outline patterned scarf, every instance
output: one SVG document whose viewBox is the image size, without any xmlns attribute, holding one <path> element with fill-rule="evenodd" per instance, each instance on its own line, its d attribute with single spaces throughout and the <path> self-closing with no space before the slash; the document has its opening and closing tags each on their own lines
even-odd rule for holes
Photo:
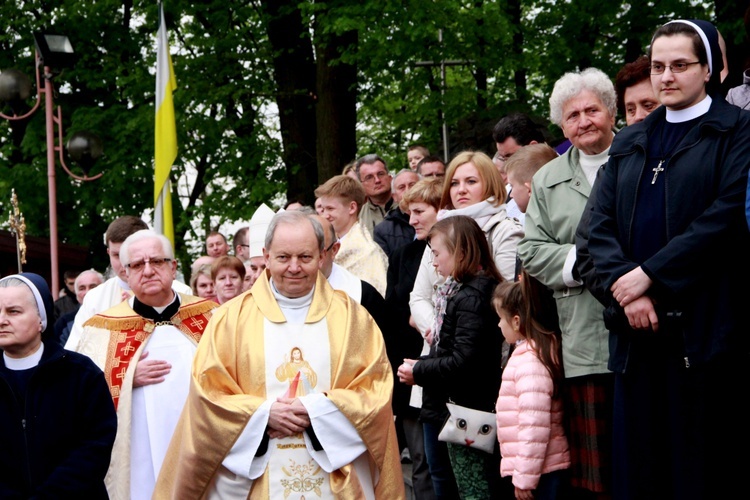
<svg viewBox="0 0 750 500">
<path fill-rule="evenodd" d="M 443 284 L 437 289 L 435 299 L 435 317 L 432 330 L 433 334 L 433 345 L 438 346 L 440 338 L 440 333 L 446 309 L 447 301 L 457 293 L 461 287 L 461 283 L 457 281 L 450 275 Z"/>
</svg>

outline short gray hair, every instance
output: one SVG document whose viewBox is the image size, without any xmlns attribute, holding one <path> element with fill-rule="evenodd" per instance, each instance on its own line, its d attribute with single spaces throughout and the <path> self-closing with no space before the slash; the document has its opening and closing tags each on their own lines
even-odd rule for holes
<svg viewBox="0 0 750 500">
<path fill-rule="evenodd" d="M 79 280 L 86 275 L 93 274 L 100 280 L 100 284 L 104 283 L 105 279 L 103 275 L 99 272 L 94 269 L 89 269 L 83 271 L 76 277 L 74 285 L 74 291 L 77 291 L 77 285 L 79 284 Z"/>
<path fill-rule="evenodd" d="M 298 225 L 306 222 L 312 225 L 318 244 L 318 248 L 322 253 L 325 244 L 324 231 L 320 222 L 309 215 L 298 211 L 283 211 L 274 215 L 268 227 L 265 238 L 265 249 L 267 253 L 270 250 L 277 227 L 282 224 L 293 225 Z"/>
<path fill-rule="evenodd" d="M 174 254 L 170 240 L 165 236 L 150 229 L 144 229 L 138 231 L 127 237 L 120 247 L 120 260 L 123 266 L 127 266 L 130 262 L 129 247 L 135 242 L 147 239 L 155 239 L 159 240 L 167 258 L 174 259 Z"/>
<path fill-rule="evenodd" d="M 563 108 L 566 102 L 579 95 L 582 91 L 587 90 L 597 96 L 609 112 L 612 117 L 616 117 L 617 96 L 611 79 L 601 70 L 592 67 L 579 72 L 569 72 L 564 74 L 555 84 L 549 99 L 550 115 L 550 121 L 561 127 Z"/>
<path fill-rule="evenodd" d="M 391 186 L 392 191 L 395 191 L 395 184 L 398 177 L 403 174 L 410 173 L 416 175 L 419 181 L 420 176 L 419 174 L 410 168 L 404 168 L 400 170 L 393 176 Z"/>
</svg>

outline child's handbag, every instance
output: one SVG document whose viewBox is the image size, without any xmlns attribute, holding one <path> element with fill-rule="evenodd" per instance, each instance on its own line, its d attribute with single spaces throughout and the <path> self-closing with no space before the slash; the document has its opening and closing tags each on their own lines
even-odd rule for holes
<svg viewBox="0 0 750 500">
<path fill-rule="evenodd" d="M 438 436 L 439 441 L 468 446 L 492 454 L 497 441 L 497 426 L 495 413 L 481 411 L 457 405 L 450 402 L 446 404 L 450 414 Z"/>
</svg>

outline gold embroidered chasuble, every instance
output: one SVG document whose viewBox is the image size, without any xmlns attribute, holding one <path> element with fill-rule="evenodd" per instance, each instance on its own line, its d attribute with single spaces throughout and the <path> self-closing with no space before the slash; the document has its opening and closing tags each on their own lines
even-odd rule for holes
<svg viewBox="0 0 750 500">
<path fill-rule="evenodd" d="M 131 411 L 133 382 L 137 363 L 150 336 L 156 326 L 154 322 L 138 315 L 126 300 L 119 304 L 87 320 L 76 352 L 87 355 L 103 370 L 118 413 L 118 429 L 108 473 L 105 482 L 110 498 L 126 500 L 130 498 L 130 450 L 132 419 Z M 171 322 L 182 334 L 194 344 L 198 344 L 217 304 L 211 301 L 189 295 L 179 294 L 180 307 L 177 313 L 172 317 Z"/>
<path fill-rule="evenodd" d="M 163 464 L 154 495 L 155 499 L 205 498 L 220 466 L 253 414 L 267 399 L 264 323 L 284 324 L 286 320 L 272 292 L 267 271 L 258 280 L 250 291 L 217 310 L 196 353 L 189 396 Z M 312 301 L 305 323 L 314 324 L 324 320 L 327 324 L 330 353 L 330 389 L 324 393 L 355 428 L 366 447 L 376 498 L 401 499 L 405 496 L 397 443 L 391 408 L 392 374 L 380 332 L 367 311 L 344 294 L 333 290 L 319 272 Z M 330 488 L 336 498 L 362 498 L 362 487 L 351 463 L 329 474 Z M 269 499 L 268 469 L 253 482 L 248 499 Z M 312 491 L 308 498 L 317 498 Z M 273 453 L 273 447 L 269 446 L 268 453 Z"/>
</svg>

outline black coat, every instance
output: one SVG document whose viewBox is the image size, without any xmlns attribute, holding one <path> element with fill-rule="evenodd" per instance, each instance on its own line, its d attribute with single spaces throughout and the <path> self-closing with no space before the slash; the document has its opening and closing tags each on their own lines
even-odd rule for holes
<svg viewBox="0 0 750 500">
<path fill-rule="evenodd" d="M 375 226 L 373 236 L 374 240 L 383 250 L 388 257 L 398 248 L 414 240 L 415 234 L 415 230 L 409 223 L 409 216 L 403 212 L 398 207 L 394 207 L 388 212 L 383 220 Z"/>
<path fill-rule="evenodd" d="M 372 285 L 361 279 L 362 292 L 360 304 L 365 308 L 372 317 L 384 336 L 389 329 L 389 316 L 385 305 L 385 301 L 383 297 Z"/>
<path fill-rule="evenodd" d="M 424 342 L 420 332 L 409 325 L 410 312 L 409 301 L 426 244 L 425 240 L 415 240 L 395 250 L 389 258 L 385 304 L 390 320 L 390 326 L 388 333 L 384 332 L 387 354 L 393 369 L 394 375 L 393 410 L 395 415 L 408 414 L 418 415 L 419 410 L 408 406 L 412 387 L 400 382 L 396 374 L 398 367 L 402 364 L 404 359 L 416 359 L 420 356 Z"/>
<path fill-rule="evenodd" d="M 680 142 L 662 174 L 665 178 L 665 245 L 642 262 L 635 259 L 632 238 L 638 223 L 634 218 L 641 176 L 652 176 L 651 171 L 646 172 L 646 153 L 659 125 L 665 118 L 665 107 L 658 108 L 642 122 L 626 127 L 616 135 L 610 151 L 610 158 L 597 183 L 596 198 L 590 217 L 588 249 L 603 287 L 612 302 L 604 314 L 608 327 L 614 334 L 610 340 L 610 370 L 622 372 L 626 369 L 630 336 L 636 333 L 629 328 L 621 308 L 611 299 L 610 287 L 619 277 L 640 266 L 653 282 L 648 294 L 655 299 L 660 320 L 660 332 L 682 335 L 683 357 L 690 365 L 703 363 L 724 352 L 748 352 L 750 341 L 747 332 L 747 286 L 750 281 L 750 234 L 747 229 L 744 211 L 750 161 L 750 113 L 728 104 L 720 96 L 715 96 L 707 113 L 700 117 L 699 122 Z"/>
<path fill-rule="evenodd" d="M 74 498 L 87 499 L 108 498 L 104 483 L 117 428 L 117 419 L 111 396 L 102 371 L 87 356 L 65 350 L 53 341 L 45 343 L 42 358 L 29 380 L 25 398 L 13 392 L 9 381 L 10 371 L 0 357 L 0 499 L 48 498 Z"/>
<path fill-rule="evenodd" d="M 440 426 L 449 415 L 445 404 L 450 398 L 455 404 L 483 411 L 494 412 L 502 375 L 501 365 L 503 336 L 498 326 L 499 319 L 492 305 L 492 294 L 498 282 L 491 277 L 478 276 L 463 284 L 460 290 L 448 300 L 440 334 L 440 340 L 437 346 L 433 343 L 429 354 L 416 363 L 413 371 L 415 383 L 423 387 L 423 397 L 420 419 Z"/>
</svg>

